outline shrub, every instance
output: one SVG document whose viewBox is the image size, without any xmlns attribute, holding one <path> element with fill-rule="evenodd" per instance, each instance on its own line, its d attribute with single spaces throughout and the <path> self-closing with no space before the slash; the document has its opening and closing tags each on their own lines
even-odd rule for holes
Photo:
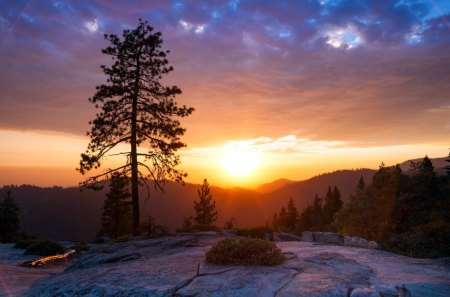
<svg viewBox="0 0 450 297">
<path fill-rule="evenodd" d="M 112 243 L 121 243 L 129 241 L 131 239 L 131 235 L 125 235 L 121 236 L 113 240 Z"/>
<path fill-rule="evenodd" d="M 238 229 L 237 232 L 238 235 L 248 237 L 254 238 L 265 239 L 265 235 L 268 234 L 272 235 L 272 234 L 274 231 L 275 230 L 270 227 L 266 226 L 258 226 L 260 227 L 256 227 L 247 229 Z"/>
<path fill-rule="evenodd" d="M 84 242 L 80 241 L 82 242 L 76 242 L 73 244 L 75 245 L 70 248 L 76 250 L 77 252 L 84 251 L 89 251 L 90 247 L 89 245 Z"/>
<path fill-rule="evenodd" d="M 63 245 L 55 241 L 47 240 L 41 240 L 27 247 L 24 253 L 27 255 L 33 255 L 50 256 L 52 255 L 61 254 L 65 252 L 67 248 Z"/>
<path fill-rule="evenodd" d="M 408 256 L 422 258 L 434 258 L 449 257 L 450 253 L 450 224 L 439 221 L 433 222 L 415 228 L 410 232 L 400 234 L 391 236 L 382 242 L 383 249 Z"/>
<path fill-rule="evenodd" d="M 37 239 L 33 239 L 31 238 L 29 239 L 24 239 L 18 240 L 14 246 L 14 248 L 25 249 L 34 244 L 38 243 L 41 240 Z"/>
<path fill-rule="evenodd" d="M 220 232 L 221 230 L 222 229 L 214 225 L 202 225 L 198 224 L 200 225 L 193 225 L 191 228 L 187 229 L 184 228 L 175 230 L 178 232 L 204 232 L 211 231 Z"/>
<path fill-rule="evenodd" d="M 218 265 L 228 264 L 264 265 L 269 266 L 280 264 L 285 260 L 285 256 L 282 254 L 280 249 L 272 242 L 255 238 L 226 238 L 216 243 L 206 254 L 206 262 L 213 264 L 220 264 Z"/>
</svg>

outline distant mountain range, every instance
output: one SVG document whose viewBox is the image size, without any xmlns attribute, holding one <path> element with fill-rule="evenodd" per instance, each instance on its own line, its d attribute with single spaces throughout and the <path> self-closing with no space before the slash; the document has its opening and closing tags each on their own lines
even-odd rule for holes
<svg viewBox="0 0 450 297">
<path fill-rule="evenodd" d="M 337 186 L 345 202 L 354 192 L 358 179 L 362 177 L 369 184 L 376 170 L 368 169 L 357 169 L 355 170 L 341 170 L 330 173 L 322 174 L 303 181 L 293 181 L 282 179 L 261 186 L 254 190 L 237 188 L 227 189 L 212 186 L 211 191 L 216 202 L 219 218 L 216 224 L 222 226 L 224 221 L 232 217 L 236 218 L 239 227 L 262 225 L 270 221 L 274 213 L 287 203 L 292 196 L 299 211 L 311 203 L 315 195 L 324 196 L 329 186 Z M 21 228 L 23 232 L 45 238 L 88 241 L 94 238 L 100 227 L 100 220 L 106 189 L 99 191 L 85 190 L 81 191 L 77 188 L 69 188 L 55 187 L 44 188 L 27 185 L 23 185 L 12 188 L 12 195 L 19 204 L 21 211 Z M 141 212 L 144 217 L 150 215 L 155 219 L 158 224 L 163 225 L 173 230 L 181 225 L 183 218 L 194 213 L 193 202 L 197 197 L 197 191 L 200 186 L 193 184 L 180 185 L 169 181 L 165 187 L 165 193 L 151 189 L 148 201 L 146 189 L 141 189 Z M 445 166 L 445 158 L 432 159 L 438 171 Z M 409 168 L 409 161 L 401 164 L 401 167 Z M 0 200 L 5 194 L 5 189 L 0 189 Z"/>
</svg>

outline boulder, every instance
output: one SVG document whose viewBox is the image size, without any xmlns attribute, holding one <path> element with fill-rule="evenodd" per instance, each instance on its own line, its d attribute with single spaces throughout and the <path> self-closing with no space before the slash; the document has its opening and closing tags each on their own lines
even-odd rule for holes
<svg viewBox="0 0 450 297">
<path fill-rule="evenodd" d="M 369 249 L 380 249 L 380 245 L 377 242 L 373 241 L 369 241 L 367 247 Z"/>
<path fill-rule="evenodd" d="M 344 236 L 338 233 L 328 232 L 324 232 L 323 235 L 323 241 L 324 243 L 340 245 L 344 245 Z"/>
<path fill-rule="evenodd" d="M 313 232 L 308 231 L 304 231 L 303 233 L 302 231 L 302 237 L 301 239 L 302 241 L 313 242 L 314 238 L 313 237 Z"/>
<path fill-rule="evenodd" d="M 313 232 L 313 238 L 315 242 L 318 242 L 323 243 L 323 232 Z"/>
<path fill-rule="evenodd" d="M 288 241 L 302 241 L 302 238 L 298 236 L 293 235 L 293 234 L 278 232 L 274 232 L 273 235 L 273 241 L 277 242 Z"/>
<path fill-rule="evenodd" d="M 378 292 L 371 288 L 357 288 L 351 291 L 350 297 L 380 297 L 380 295 Z"/>
</svg>

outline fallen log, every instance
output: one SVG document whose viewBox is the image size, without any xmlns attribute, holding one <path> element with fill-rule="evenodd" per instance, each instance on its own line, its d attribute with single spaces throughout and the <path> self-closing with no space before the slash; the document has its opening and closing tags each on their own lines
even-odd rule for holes
<svg viewBox="0 0 450 297">
<path fill-rule="evenodd" d="M 67 253 L 57 255 L 44 257 L 36 260 L 28 261 L 25 262 L 21 264 L 21 266 L 26 267 L 35 268 L 40 267 L 44 265 L 46 265 L 50 263 L 66 261 L 72 255 L 76 253 L 76 249 L 72 249 L 65 252 Z"/>
</svg>

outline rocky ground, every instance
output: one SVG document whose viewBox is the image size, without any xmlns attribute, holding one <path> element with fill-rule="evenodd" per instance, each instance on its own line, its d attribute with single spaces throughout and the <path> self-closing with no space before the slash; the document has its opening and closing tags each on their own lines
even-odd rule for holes
<svg viewBox="0 0 450 297">
<path fill-rule="evenodd" d="M 7 297 L 24 296 L 31 285 L 39 280 L 47 277 L 51 277 L 61 272 L 66 268 L 67 264 L 63 263 L 58 265 L 51 265 L 38 269 L 32 269 L 20 266 L 23 262 L 37 259 L 39 256 L 27 256 L 23 255 L 24 250 L 13 248 L 13 244 L 0 244 L 0 297 Z"/>
<path fill-rule="evenodd" d="M 428 260 L 405 257 L 383 251 L 308 242 L 289 241 L 277 243 L 289 259 L 284 263 L 273 267 L 251 266 L 223 266 L 204 264 L 204 256 L 209 246 L 221 238 L 216 233 L 204 233 L 172 236 L 152 240 L 137 239 L 121 244 L 96 246 L 82 256 L 62 272 L 62 267 L 37 269 L 7 266 L 9 270 L 4 273 L 5 262 L 0 262 L 1 270 L 0 278 L 2 283 L 7 285 L 0 288 L 0 296 L 181 296 L 376 296 L 438 296 L 446 297 L 450 296 L 450 263 L 445 260 Z M 0 254 L 9 253 L 13 249 L 1 247 Z M 16 282 L 10 280 L 16 278 Z"/>
</svg>

